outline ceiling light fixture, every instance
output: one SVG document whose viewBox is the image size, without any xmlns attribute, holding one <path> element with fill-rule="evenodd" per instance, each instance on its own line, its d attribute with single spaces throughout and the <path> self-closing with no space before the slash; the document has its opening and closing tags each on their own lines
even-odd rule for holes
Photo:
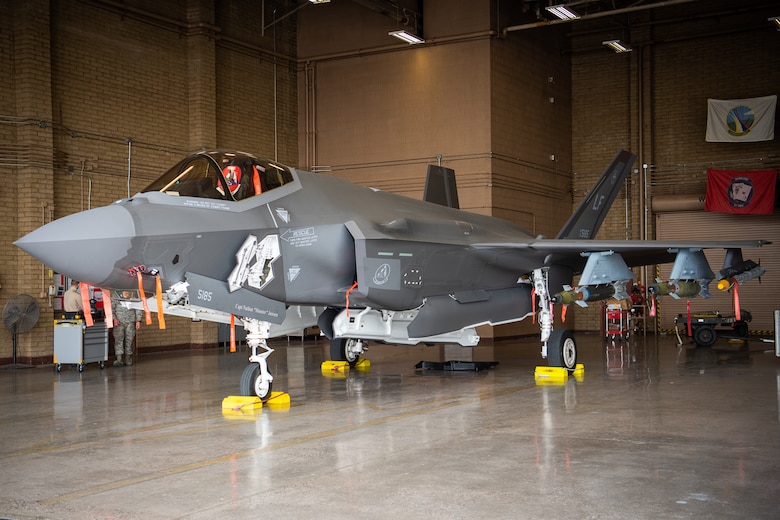
<svg viewBox="0 0 780 520">
<path fill-rule="evenodd" d="M 772 22 L 776 27 L 779 32 L 780 30 L 780 16 L 776 16 L 774 17 L 768 18 L 768 21 Z"/>
<path fill-rule="evenodd" d="M 632 47 L 628 44 L 627 44 L 617 39 L 613 40 L 603 41 L 602 44 L 611 48 L 614 52 L 619 53 L 632 52 Z"/>
<path fill-rule="evenodd" d="M 313 4 L 317 4 L 330 3 L 330 0 L 309 0 L 309 2 Z"/>
<path fill-rule="evenodd" d="M 390 35 L 400 39 L 405 42 L 411 44 L 415 44 L 424 43 L 424 39 L 417 35 L 406 31 L 407 30 L 397 30 L 387 33 Z"/>
<path fill-rule="evenodd" d="M 546 10 L 557 17 L 563 20 L 572 20 L 580 18 L 578 14 L 569 8 L 565 7 L 562 3 L 557 5 L 549 6 L 545 7 Z"/>
</svg>

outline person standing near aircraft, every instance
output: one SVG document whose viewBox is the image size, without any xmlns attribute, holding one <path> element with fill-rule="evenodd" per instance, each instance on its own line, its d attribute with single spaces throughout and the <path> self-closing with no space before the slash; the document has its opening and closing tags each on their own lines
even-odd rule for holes
<svg viewBox="0 0 780 520">
<path fill-rule="evenodd" d="M 72 280 L 69 288 L 65 293 L 63 299 L 63 309 L 65 313 L 78 313 L 83 312 L 83 307 L 81 295 L 78 293 L 79 281 Z"/>
<path fill-rule="evenodd" d="M 113 364 L 116 367 L 121 367 L 127 365 L 132 365 L 133 341 L 136 332 L 140 327 L 143 312 L 139 309 L 131 309 L 122 305 L 120 300 L 116 298 L 112 298 L 112 309 L 114 326 L 113 331 L 115 343 L 114 345 L 115 349 L 116 359 Z M 124 290 L 121 295 L 123 300 L 128 300 L 131 296 L 131 291 Z M 124 353 L 125 359 L 123 363 L 122 357 Z"/>
</svg>

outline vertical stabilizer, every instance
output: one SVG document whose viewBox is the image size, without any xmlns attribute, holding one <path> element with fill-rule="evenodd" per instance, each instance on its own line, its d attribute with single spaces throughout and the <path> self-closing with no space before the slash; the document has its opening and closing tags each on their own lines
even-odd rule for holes
<svg viewBox="0 0 780 520">
<path fill-rule="evenodd" d="M 432 165 L 428 165 L 428 168 L 424 192 L 423 200 L 434 203 L 453 208 L 459 208 L 459 203 L 454 170 L 444 167 Z"/>
<path fill-rule="evenodd" d="M 633 164 L 636 159 L 635 155 L 624 150 L 620 150 L 582 202 L 574 213 L 560 231 L 556 238 L 561 239 L 590 239 L 594 238 L 620 189 Z"/>
</svg>

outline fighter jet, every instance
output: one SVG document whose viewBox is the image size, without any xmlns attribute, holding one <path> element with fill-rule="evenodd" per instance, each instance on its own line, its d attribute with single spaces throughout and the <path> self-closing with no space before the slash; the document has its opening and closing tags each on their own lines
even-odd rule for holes
<svg viewBox="0 0 780 520">
<path fill-rule="evenodd" d="M 621 149 L 555 239 L 536 236 L 507 221 L 359 186 L 331 176 L 307 172 L 243 152 L 212 150 L 189 155 L 133 197 L 53 221 L 14 242 L 55 271 L 104 289 L 141 289 L 156 296 L 146 302 L 152 311 L 227 323 L 234 317 L 243 321 L 251 354 L 240 381 L 241 394 L 269 397 L 273 379 L 267 368 L 268 338 L 317 324 L 330 340 L 331 358 L 356 363 L 371 341 L 395 344 L 442 343 L 476 346 L 480 340 L 475 327 L 515 322 L 534 315 L 541 328 L 542 355 L 550 365 L 574 369 L 578 358 L 572 332 L 554 326 L 554 304 L 579 303 L 613 297 L 626 299 L 625 284 L 634 277 L 629 267 L 675 261 L 667 294 L 683 286 L 706 297 L 707 283 L 715 278 L 701 250 L 708 248 L 727 248 L 725 270 L 729 277 L 743 274 L 741 248 L 755 248 L 767 243 L 760 240 L 716 241 L 641 241 L 593 239 L 632 166 L 636 156 Z M 579 286 L 572 287 L 573 277 L 579 273 Z"/>
</svg>

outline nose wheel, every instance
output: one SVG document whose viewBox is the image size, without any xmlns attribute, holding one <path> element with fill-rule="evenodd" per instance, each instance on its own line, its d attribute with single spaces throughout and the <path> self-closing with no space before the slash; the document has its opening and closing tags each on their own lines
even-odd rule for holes
<svg viewBox="0 0 780 520">
<path fill-rule="evenodd" d="M 246 396 L 258 396 L 262 401 L 266 401 L 270 396 L 272 390 L 273 382 L 262 377 L 260 367 L 258 363 L 251 363 L 243 371 L 240 382 L 240 394 Z"/>
</svg>

